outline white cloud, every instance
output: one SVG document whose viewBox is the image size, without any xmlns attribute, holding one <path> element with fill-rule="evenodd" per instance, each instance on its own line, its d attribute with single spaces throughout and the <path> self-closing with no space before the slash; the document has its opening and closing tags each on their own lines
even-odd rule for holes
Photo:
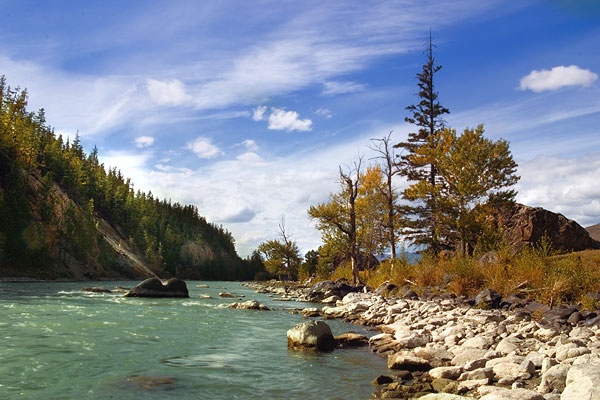
<svg viewBox="0 0 600 400">
<path fill-rule="evenodd" d="M 130 178 L 135 187 L 143 191 L 147 191 L 152 190 L 152 184 L 149 179 L 148 165 L 151 155 L 147 153 L 134 153 L 126 151 L 110 151 L 106 152 L 99 152 L 99 161 L 103 164 L 107 170 L 114 167 L 121 171 L 125 177 Z"/>
<path fill-rule="evenodd" d="M 256 121 L 260 121 L 264 120 L 266 111 L 267 111 L 267 107 L 265 106 L 257 106 L 253 111 L 253 120 Z"/>
<path fill-rule="evenodd" d="M 248 151 L 257 152 L 259 149 L 259 147 L 255 141 L 250 139 L 246 139 L 248 140 L 244 140 L 240 145 L 247 149 Z"/>
<path fill-rule="evenodd" d="M 191 99 L 191 96 L 186 93 L 185 85 L 180 81 L 176 79 L 164 81 L 153 79 L 147 79 L 146 86 L 151 99 L 159 105 L 180 105 L 185 103 Z"/>
<path fill-rule="evenodd" d="M 237 157 L 237 161 L 238 160 L 245 163 L 261 163 L 265 160 L 257 154 L 253 152 L 246 152 L 241 154 Z"/>
<path fill-rule="evenodd" d="M 341 163 L 351 163 L 358 150 L 362 153 L 368 152 L 369 138 L 382 130 L 378 127 L 360 138 L 339 142 L 331 146 L 320 147 L 310 152 L 291 153 L 283 157 L 260 158 L 257 154 L 250 151 L 241 154 L 235 159 L 221 159 L 192 171 L 183 172 L 176 169 L 153 172 L 151 176 L 153 184 L 152 191 L 162 197 L 167 196 L 184 204 L 194 204 L 198 206 L 200 213 L 210 221 L 218 224 L 227 223 L 226 228 L 231 231 L 236 240 L 236 247 L 242 256 L 249 255 L 261 242 L 276 237 L 281 216 L 285 215 L 286 227 L 303 252 L 317 248 L 320 244 L 320 234 L 308 216 L 307 211 L 310 206 L 326 200 L 331 192 L 338 189 L 338 168 Z M 256 213 L 251 220 L 243 223 L 234 223 L 250 218 L 252 212 Z M 252 148 L 251 140 L 245 144 Z"/>
<path fill-rule="evenodd" d="M 517 186 L 518 193 L 517 201 L 530 206 L 539 206 L 554 212 L 560 213 L 577 222 L 584 227 L 600 223 L 600 185 L 597 184 L 598 174 L 600 170 L 600 154 L 596 153 L 576 158 L 568 158 L 557 156 L 541 156 L 531 160 L 520 163 L 518 170 L 521 179 Z"/>
<path fill-rule="evenodd" d="M 298 113 L 294 111 L 287 111 L 284 109 L 272 108 L 268 120 L 268 128 L 271 130 L 305 131 L 310 131 L 312 128 L 312 121 L 309 119 L 300 119 Z"/>
<path fill-rule="evenodd" d="M 152 146 L 154 143 L 154 138 L 150 136 L 141 136 L 136 138 L 135 137 L 134 144 L 139 148 L 143 148 Z"/>
<path fill-rule="evenodd" d="M 598 79 L 598 75 L 587 69 L 583 69 L 575 65 L 569 66 L 558 66 L 554 67 L 550 70 L 534 70 L 520 80 L 520 89 L 524 91 L 528 89 L 537 92 L 556 90 L 563 87 L 574 86 L 581 86 L 586 87 L 591 85 Z"/>
<path fill-rule="evenodd" d="M 365 85 L 359 83 L 353 82 L 342 82 L 330 81 L 324 83 L 324 87 L 323 92 L 324 95 L 332 95 L 352 93 L 363 91 L 365 89 Z"/>
<path fill-rule="evenodd" d="M 197 137 L 194 141 L 190 142 L 185 147 L 190 150 L 196 154 L 200 158 L 204 159 L 208 159 L 213 158 L 221 154 L 220 149 L 212 143 L 211 139 L 203 137 Z"/>
</svg>

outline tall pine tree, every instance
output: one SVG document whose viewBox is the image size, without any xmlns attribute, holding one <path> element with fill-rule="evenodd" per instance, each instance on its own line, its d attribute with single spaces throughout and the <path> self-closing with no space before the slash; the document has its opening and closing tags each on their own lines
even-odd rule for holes
<svg viewBox="0 0 600 400">
<path fill-rule="evenodd" d="M 407 140 L 394 146 L 402 149 L 398 166 L 400 174 L 406 177 L 411 185 L 427 183 L 427 190 L 419 192 L 420 196 L 414 196 L 414 191 L 407 189 L 403 194 L 403 198 L 411 203 L 404 208 L 406 218 L 403 224 L 406 228 L 404 233 L 413 240 L 415 244 L 428 246 L 429 250 L 436 254 L 442 249 L 440 238 L 442 227 L 439 220 L 439 189 L 443 183 L 434 160 L 420 156 L 424 148 L 435 148 L 437 133 L 445 127 L 444 115 L 449 113 L 449 109 L 442 106 L 438 100 L 438 93 L 435 89 L 434 76 L 442 67 L 436 64 L 433 54 L 434 47 L 430 31 L 428 47 L 426 51 L 427 60 L 423 67 L 421 72 L 417 74 L 419 90 L 417 94 L 419 102 L 405 108 L 412 114 L 404 120 L 417 127 L 418 131 L 409 133 Z"/>
</svg>

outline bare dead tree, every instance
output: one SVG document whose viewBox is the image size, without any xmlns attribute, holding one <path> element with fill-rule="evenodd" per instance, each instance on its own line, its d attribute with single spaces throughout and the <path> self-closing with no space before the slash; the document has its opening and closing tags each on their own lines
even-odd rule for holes
<svg viewBox="0 0 600 400">
<path fill-rule="evenodd" d="M 385 183 L 381 190 L 382 194 L 386 200 L 387 216 L 385 229 L 386 235 L 391 251 L 391 255 L 392 269 L 396 254 L 396 222 L 398 211 L 396 206 L 396 202 L 398 195 L 393 185 L 393 176 L 397 173 L 396 158 L 394 144 L 390 143 L 392 134 L 391 130 L 388 135 L 380 139 L 372 139 L 373 144 L 369 147 L 380 154 L 375 159 L 381 160 L 382 171 L 385 179 Z"/>
</svg>

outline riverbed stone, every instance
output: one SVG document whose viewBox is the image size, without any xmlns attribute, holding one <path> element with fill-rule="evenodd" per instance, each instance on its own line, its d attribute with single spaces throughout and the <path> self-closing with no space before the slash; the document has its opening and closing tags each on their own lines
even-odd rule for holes
<svg viewBox="0 0 600 400">
<path fill-rule="evenodd" d="M 334 337 L 338 347 L 343 348 L 351 348 L 367 346 L 369 343 L 369 339 L 364 335 L 353 332 L 347 332 L 342 334 L 341 334 Z"/>
<path fill-rule="evenodd" d="M 553 310 L 525 299 L 507 299 L 510 306 L 517 304 L 514 309 L 529 313 L 529 317 L 523 317 L 503 303 L 503 309 L 475 309 L 473 299 L 440 297 L 426 291 L 418 299 L 401 299 L 387 298 L 367 292 L 349 293 L 333 307 L 323 307 L 330 310 L 331 318 L 341 318 L 378 329 L 381 333 L 372 336 L 368 341 L 372 351 L 386 358 L 390 369 L 394 369 L 395 382 L 381 389 L 380 398 L 419 398 L 414 394 L 420 393 L 422 383 L 428 383 L 435 391 L 443 390 L 458 395 L 480 397 L 486 400 L 501 399 L 559 400 L 561 393 L 571 398 L 600 398 L 586 381 L 600 381 L 600 342 L 600 317 L 596 318 L 595 312 L 580 311 L 572 307 L 561 307 Z M 413 371 L 413 379 L 402 379 L 396 376 L 402 371 Z M 576 326 L 567 320 L 578 311 L 582 315 Z M 581 371 L 571 372 L 576 367 Z"/>
<path fill-rule="evenodd" d="M 571 358 L 577 357 L 585 354 L 589 354 L 591 352 L 589 348 L 579 345 L 575 343 L 568 343 L 556 347 L 556 355 L 555 357 L 557 361 L 561 362 Z"/>
<path fill-rule="evenodd" d="M 581 364 L 579 365 L 573 365 L 568 371 L 566 379 L 566 386 L 561 396 L 561 400 L 600 399 L 600 385 L 597 383 L 600 382 L 600 365 L 590 364 Z"/>
<path fill-rule="evenodd" d="M 294 327 L 287 331 L 287 338 L 288 348 L 296 350 L 304 350 L 320 352 L 327 352 L 333 350 L 335 346 L 335 340 L 329 325 L 322 321 L 314 321 L 314 320 L 297 324 Z"/>
<path fill-rule="evenodd" d="M 478 391 L 481 395 L 480 400 L 545 400 L 543 395 L 535 391 L 522 388 L 514 389 L 510 389 L 502 387 L 486 386 L 481 386 Z"/>
<path fill-rule="evenodd" d="M 320 316 L 320 313 L 318 308 L 314 307 L 308 307 L 301 310 L 301 315 L 307 318 Z"/>
<path fill-rule="evenodd" d="M 388 368 L 393 369 L 404 370 L 413 372 L 416 371 L 427 371 L 431 369 L 430 363 L 425 359 L 408 354 L 404 353 L 398 353 L 388 356 L 387 363 Z"/>
<path fill-rule="evenodd" d="M 508 354 L 517 351 L 522 345 L 523 340 L 516 335 L 511 335 L 502 339 L 496 346 L 495 350 L 499 352 L 504 354 Z"/>
<path fill-rule="evenodd" d="M 487 350 L 478 348 L 470 347 L 463 347 L 461 346 L 452 350 L 455 355 L 451 362 L 454 365 L 462 365 L 470 361 L 475 360 L 480 360 L 485 359 L 486 361 L 490 358 L 487 357 Z"/>
<path fill-rule="evenodd" d="M 494 379 L 500 384 L 504 384 L 509 385 L 518 380 L 526 380 L 531 378 L 531 374 L 523 370 L 520 364 L 509 362 L 500 362 L 502 363 L 495 364 L 492 368 L 494 375 Z"/>
<path fill-rule="evenodd" d="M 565 389 L 566 385 L 566 380 L 567 374 L 570 368 L 569 364 L 558 364 L 551 367 L 546 371 L 542 375 L 541 383 L 538 388 L 538 392 L 545 394 L 555 392 L 561 393 Z"/>
<path fill-rule="evenodd" d="M 227 307 L 229 308 L 238 309 L 257 310 L 268 311 L 271 309 L 270 308 L 255 300 L 247 300 L 249 301 L 241 302 L 236 302 L 232 303 Z"/>
<path fill-rule="evenodd" d="M 475 399 L 472 397 L 466 397 L 459 395 L 448 393 L 430 393 L 425 395 L 418 398 L 420 400 L 468 400 Z"/>
<path fill-rule="evenodd" d="M 493 368 L 479 368 L 477 369 L 463 372 L 458 378 L 459 381 L 478 380 L 490 380 L 494 378 Z"/>
<path fill-rule="evenodd" d="M 428 373 L 432 378 L 441 379 L 451 379 L 456 380 L 460 376 L 464 369 L 460 366 L 447 366 L 445 367 L 440 367 L 432 368 Z"/>
</svg>

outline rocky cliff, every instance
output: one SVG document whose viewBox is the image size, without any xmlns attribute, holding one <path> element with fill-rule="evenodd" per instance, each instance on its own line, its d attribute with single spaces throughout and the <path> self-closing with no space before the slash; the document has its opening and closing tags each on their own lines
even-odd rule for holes
<svg viewBox="0 0 600 400">
<path fill-rule="evenodd" d="M 514 250 L 518 250 L 526 245 L 539 243 L 545 236 L 550 242 L 554 250 L 562 252 L 580 251 L 590 249 L 600 249 L 600 242 L 592 238 L 587 230 L 576 222 L 567 218 L 563 215 L 538 207 L 532 207 L 516 203 L 513 207 L 505 207 L 497 210 L 492 217 L 494 223 L 501 231 L 504 238 Z"/>
</svg>

